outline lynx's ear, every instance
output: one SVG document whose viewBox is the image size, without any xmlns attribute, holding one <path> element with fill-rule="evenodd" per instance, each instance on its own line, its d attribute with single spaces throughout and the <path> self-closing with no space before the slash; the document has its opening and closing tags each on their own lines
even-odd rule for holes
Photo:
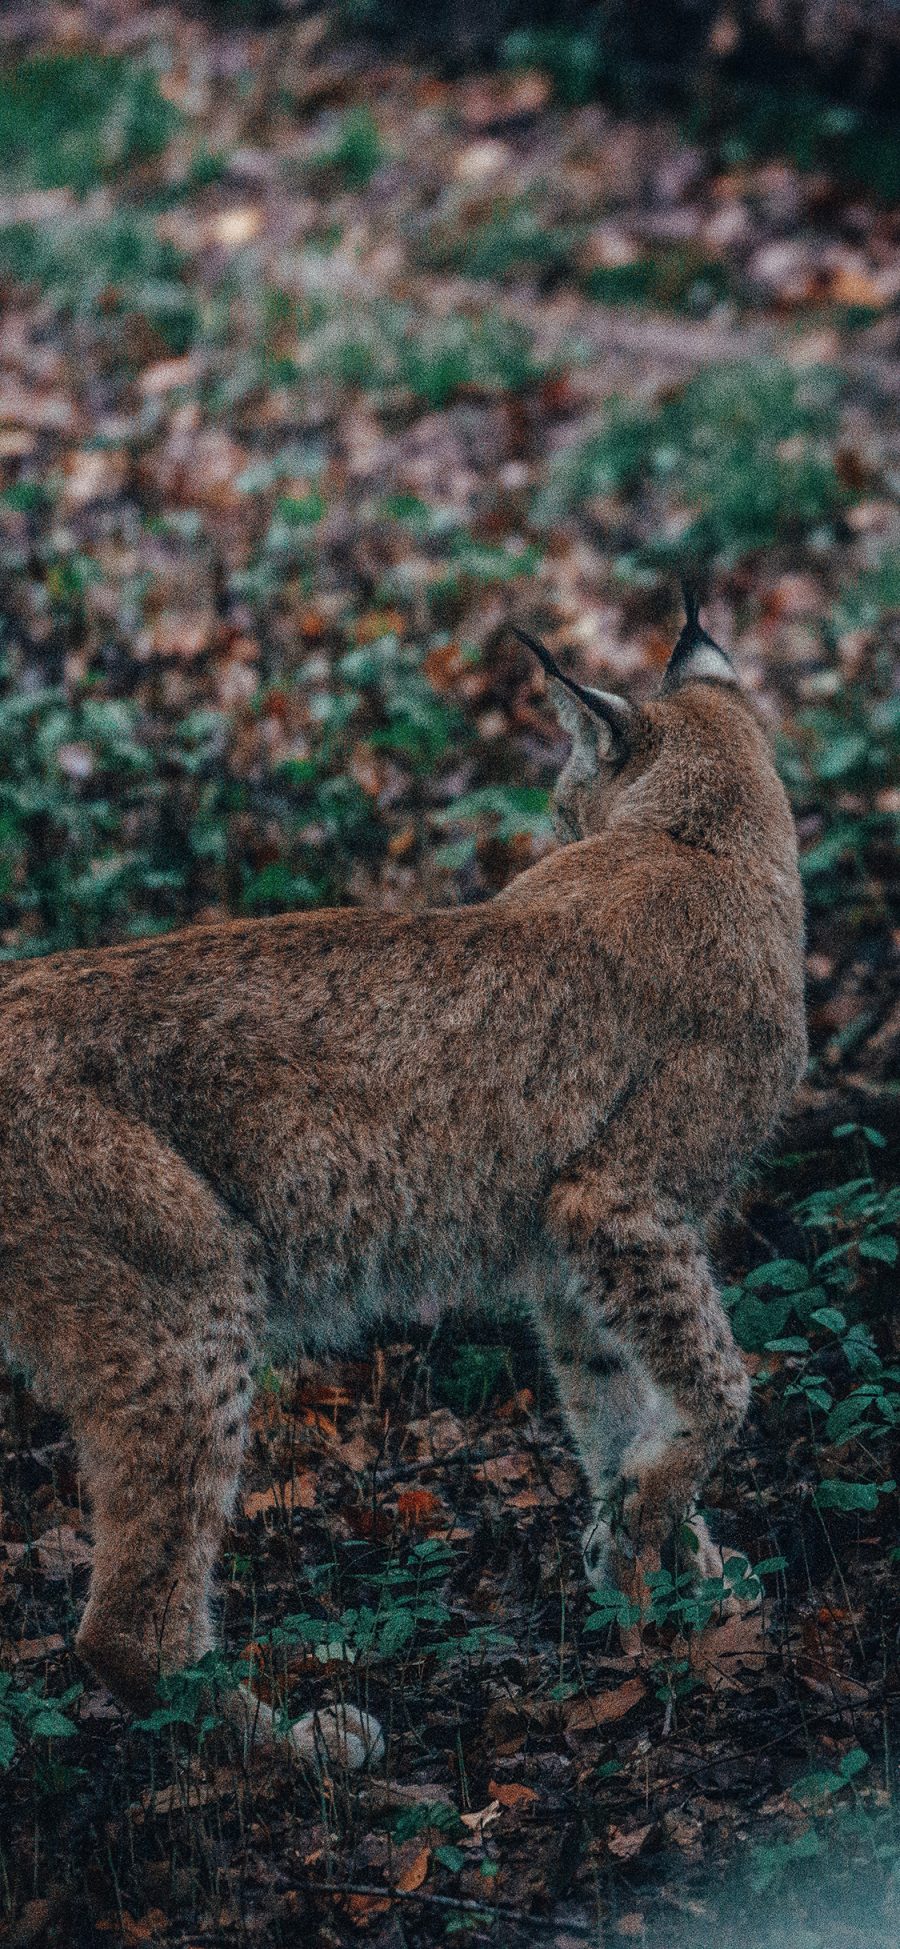
<svg viewBox="0 0 900 1949">
<path fill-rule="evenodd" d="M 616 695 L 581 685 L 562 671 L 544 644 L 516 627 L 513 632 L 535 655 L 548 675 L 554 680 L 553 700 L 564 729 L 598 761 L 619 765 L 623 763 L 632 746 L 636 714 L 632 705 Z"/>
<path fill-rule="evenodd" d="M 726 654 L 705 631 L 699 621 L 699 601 L 694 591 L 683 585 L 686 620 L 667 666 L 661 685 L 661 695 L 668 695 L 689 681 L 709 681 L 737 685 L 737 678 L 734 668 Z"/>
</svg>

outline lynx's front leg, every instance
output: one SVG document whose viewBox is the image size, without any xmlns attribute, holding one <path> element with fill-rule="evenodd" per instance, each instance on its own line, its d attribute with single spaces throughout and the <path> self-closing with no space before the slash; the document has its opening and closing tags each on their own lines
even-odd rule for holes
<svg viewBox="0 0 900 1949">
<path fill-rule="evenodd" d="M 582 1457 L 594 1504 L 593 1538 L 586 1538 L 586 1564 L 594 1582 L 608 1577 L 610 1528 L 622 1531 L 619 1573 L 633 1556 L 652 1566 L 669 1535 L 691 1511 L 695 1496 L 745 1418 L 749 1386 L 697 1234 L 684 1222 L 665 1223 L 653 1213 L 619 1206 L 613 1219 L 588 1222 L 582 1186 L 557 1191 L 553 1218 L 566 1226 L 569 1278 L 564 1299 L 545 1309 L 545 1334 L 559 1381 L 562 1403 Z M 701 1520 L 694 1516 L 699 1574 L 720 1574 L 722 1560 Z"/>
<path fill-rule="evenodd" d="M 599 1314 L 597 1280 L 588 1281 L 574 1266 L 560 1292 L 546 1299 L 539 1310 L 539 1325 L 558 1389 L 561 1408 L 576 1447 L 589 1490 L 591 1509 L 581 1542 L 589 1581 L 599 1586 L 613 1581 L 613 1535 L 621 1522 L 623 1494 L 623 1459 L 639 1432 L 653 1423 L 653 1400 L 644 1369 L 632 1359 L 623 1342 L 606 1331 Z"/>
</svg>

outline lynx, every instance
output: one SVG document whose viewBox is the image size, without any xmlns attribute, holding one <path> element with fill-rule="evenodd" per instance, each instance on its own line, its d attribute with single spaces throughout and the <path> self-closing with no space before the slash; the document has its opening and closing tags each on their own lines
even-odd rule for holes
<svg viewBox="0 0 900 1949">
<path fill-rule="evenodd" d="M 255 1364 L 270 1332 L 313 1354 L 342 1348 L 386 1314 L 431 1321 L 440 1309 L 519 1296 L 533 1309 L 591 1497 L 583 1549 L 589 1577 L 603 1581 L 661 1546 L 742 1424 L 749 1388 L 707 1261 L 706 1229 L 789 1101 L 805 1060 L 802 905 L 792 818 L 763 734 L 726 655 L 705 633 L 693 598 L 657 698 L 643 706 L 579 684 L 531 637 L 573 744 L 553 797 L 558 845 L 486 904 L 403 916 L 344 909 L 198 927 L 156 940 L 20 963 L 4 972 L 0 1013 L 0 1321 L 9 1351 L 72 1424 L 93 1509 L 95 1560 L 77 1651 L 127 1709 L 146 1706 L 160 1675 L 211 1647 L 211 1576 L 240 1473 Z M 355 1760 L 381 1749 L 377 1724 L 353 1715 L 325 1733 Z M 697 1515 L 698 1568 L 722 1564 Z M 301 1751 L 313 1741 L 312 1714 L 296 1730 Z"/>
</svg>

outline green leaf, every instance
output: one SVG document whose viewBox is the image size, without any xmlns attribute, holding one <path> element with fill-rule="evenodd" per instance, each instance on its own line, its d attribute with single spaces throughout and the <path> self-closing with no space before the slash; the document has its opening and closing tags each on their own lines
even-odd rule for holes
<svg viewBox="0 0 900 1949">
<path fill-rule="evenodd" d="M 897 1262 L 900 1247 L 896 1238 L 886 1235 L 878 1235 L 864 1238 L 859 1243 L 859 1257 L 892 1265 Z"/>
<path fill-rule="evenodd" d="M 809 1274 L 807 1266 L 796 1259 L 783 1259 L 770 1262 L 751 1271 L 744 1280 L 744 1288 L 750 1292 L 771 1286 L 782 1292 L 792 1292 L 801 1290 L 809 1284 Z"/>
<path fill-rule="evenodd" d="M 812 1320 L 817 1324 L 836 1334 L 842 1333 L 845 1329 L 847 1324 L 845 1315 L 837 1308 L 825 1307 L 816 1310 L 811 1316 Z"/>
<path fill-rule="evenodd" d="M 856 1482 L 839 1479 L 823 1479 L 816 1489 L 814 1500 L 818 1509 L 832 1509 L 843 1512 L 864 1511 L 870 1512 L 877 1509 L 880 1496 L 893 1488 L 894 1483 Z"/>
<path fill-rule="evenodd" d="M 276 503 L 274 512 L 283 521 L 289 525 L 301 526 L 316 523 L 323 519 L 327 511 L 327 503 L 319 492 L 311 491 L 302 496 L 280 496 Z"/>
<path fill-rule="evenodd" d="M 74 1725 L 52 1706 L 37 1713 L 30 1723 L 30 1730 L 33 1734 L 51 1738 L 65 1738 L 73 1736 L 76 1730 Z"/>
<path fill-rule="evenodd" d="M 453 1873 L 458 1873 L 466 1866 L 467 1858 L 466 1854 L 460 1849 L 451 1844 L 443 1844 L 434 1850 L 434 1860 Z"/>
</svg>

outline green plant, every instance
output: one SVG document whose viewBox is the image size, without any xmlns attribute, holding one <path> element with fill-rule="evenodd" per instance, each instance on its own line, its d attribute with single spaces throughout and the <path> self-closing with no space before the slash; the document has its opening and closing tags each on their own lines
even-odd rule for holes
<svg viewBox="0 0 900 1949">
<path fill-rule="evenodd" d="M 60 947 L 91 941 L 110 918 L 126 921 L 134 892 L 153 873 L 150 857 L 123 845 L 121 801 L 147 777 L 152 760 L 138 733 L 136 714 L 127 704 L 85 697 L 74 704 L 59 689 L 34 693 L 10 693 L 0 699 L 0 910 L 8 927 L 15 919 L 28 919 L 39 935 L 29 946 Z M 113 789 L 121 796 L 117 810 L 107 795 Z"/>
<path fill-rule="evenodd" d="M 502 279 L 532 274 L 548 280 L 564 274 L 584 233 L 580 227 L 548 221 L 530 198 L 523 197 L 498 202 L 488 219 L 474 226 L 451 227 L 429 238 L 425 256 L 428 263 L 450 265 L 475 278 Z"/>
<path fill-rule="evenodd" d="M 158 1734 L 179 1731 L 192 1733 L 200 1744 L 223 1724 L 219 1699 L 247 1678 L 246 1661 L 229 1659 L 217 1650 L 212 1650 L 194 1665 L 161 1677 L 158 1686 L 159 1703 L 146 1715 L 134 1721 L 135 1730 Z"/>
<path fill-rule="evenodd" d="M 629 494 L 651 483 L 672 515 L 679 515 L 677 539 L 655 538 L 639 551 L 646 562 L 721 556 L 728 562 L 792 534 L 801 534 L 836 517 L 847 498 L 827 440 L 835 430 L 838 382 L 826 369 L 802 376 L 773 358 L 753 364 L 711 367 L 654 410 L 638 402 L 614 401 L 602 430 L 578 447 L 562 453 L 537 504 L 537 517 L 546 522 L 600 493 Z"/>
<path fill-rule="evenodd" d="M 602 29 L 602 8 L 587 9 L 588 18 L 584 29 L 551 26 L 522 29 L 509 35 L 504 44 L 504 57 L 511 66 L 542 67 L 550 74 L 560 101 L 572 107 L 582 104 L 593 98 L 609 71 L 608 58 L 604 49 Z"/>
<path fill-rule="evenodd" d="M 898 1856 L 894 1817 L 892 1809 L 867 1809 L 853 1784 L 871 1763 L 864 1749 L 855 1746 L 842 1756 L 836 1769 L 820 1769 L 799 1778 L 791 1789 L 792 1798 L 809 1811 L 811 1822 L 798 1834 L 777 1842 L 751 1847 L 747 1869 L 751 1887 L 756 1895 L 767 1895 L 781 1888 L 796 1869 L 827 1854 L 833 1868 L 838 1851 L 845 1857 L 840 1864 L 844 1871 L 859 1872 L 859 1842 L 866 1843 L 871 1865 L 876 1859 L 888 1865 L 897 1863 Z M 849 1788 L 853 1804 L 836 1798 Z"/>
<path fill-rule="evenodd" d="M 351 108 L 345 113 L 335 140 L 322 154 L 321 160 L 340 172 L 349 188 L 364 189 L 385 159 L 386 152 L 375 120 L 368 107 Z"/>
<path fill-rule="evenodd" d="M 434 1831 L 454 1838 L 465 1833 L 458 1811 L 447 1802 L 422 1802 L 403 1808 L 394 1822 L 393 1833 L 394 1839 L 400 1844 L 426 1831 Z"/>
<path fill-rule="evenodd" d="M 321 1616 L 305 1611 L 287 1614 L 259 1642 L 274 1649 L 307 1646 L 323 1662 L 367 1666 L 388 1662 L 408 1652 L 416 1641 L 423 1638 L 431 1647 L 442 1642 L 452 1615 L 443 1590 L 454 1559 L 447 1545 L 438 1539 L 428 1539 L 410 1549 L 404 1561 L 390 1560 L 382 1570 L 368 1574 L 366 1581 L 375 1601 L 363 1601 L 337 1611 L 329 1606 Z"/>
<path fill-rule="evenodd" d="M 40 284 L 58 311 L 84 320 L 96 318 L 101 299 L 103 320 L 112 319 L 121 334 L 121 318 L 128 313 L 142 313 L 158 332 L 167 347 L 178 354 L 188 349 L 200 326 L 200 310 L 197 299 L 185 280 L 183 260 L 171 244 L 158 241 L 151 225 L 126 214 L 102 221 L 86 221 L 69 214 L 40 224 L 20 223 L 0 229 L 0 271 L 20 281 Z"/>
<path fill-rule="evenodd" d="M 356 687 L 378 720 L 368 735 L 371 748 L 401 754 L 415 770 L 432 770 L 463 731 L 459 713 L 440 698 L 420 669 L 420 654 L 410 645 L 402 642 L 391 632 L 367 646 L 347 653 L 338 664 L 338 673 L 344 681 Z"/>
<path fill-rule="evenodd" d="M 161 152 L 182 120 L 179 111 L 164 98 L 151 71 L 122 58 L 93 53 L 33 55 L 0 73 L 0 146 L 8 181 L 41 188 L 63 185 L 83 194 L 97 182 Z"/>
<path fill-rule="evenodd" d="M 694 90 L 685 95 L 683 125 L 687 140 L 706 142 L 719 164 L 727 168 L 775 156 L 786 157 L 802 171 L 827 171 L 845 183 L 855 184 L 888 204 L 895 202 L 900 188 L 900 142 L 891 120 L 850 101 L 833 101 L 808 89 L 788 90 L 757 85 L 723 86 L 711 91 Z"/>
<path fill-rule="evenodd" d="M 695 249 L 678 247 L 624 264 L 598 266 L 585 273 L 583 283 L 588 294 L 600 302 L 610 304 L 650 305 L 681 310 L 702 315 L 731 295 L 731 279 L 727 266 L 721 259 L 710 257 Z"/>
<path fill-rule="evenodd" d="M 10 1673 L 0 1672 L 0 1771 L 10 1767 L 21 1742 L 30 1742 L 36 1739 L 69 1739 L 78 1730 L 67 1713 L 81 1695 L 83 1687 L 76 1683 L 57 1698 L 49 1698 L 32 1685 L 17 1687 Z"/>
<path fill-rule="evenodd" d="M 783 1558 L 770 1558 L 752 1567 L 744 1556 L 736 1553 L 725 1558 L 722 1576 L 698 1578 L 690 1565 L 673 1571 L 665 1569 L 648 1573 L 646 1580 L 649 1602 L 646 1612 L 614 1586 L 597 1587 L 590 1592 L 590 1613 L 584 1624 L 585 1631 L 607 1630 L 612 1624 L 627 1629 L 643 1618 L 649 1626 L 676 1628 L 680 1637 L 692 1631 L 702 1631 L 733 1597 L 749 1605 L 760 1601 L 763 1577 L 776 1574 L 784 1568 Z M 681 1527 L 680 1544 L 683 1559 L 695 1552 L 698 1544 L 688 1521 Z"/>
<path fill-rule="evenodd" d="M 892 786 L 900 759 L 900 699 L 891 691 L 889 678 L 880 696 L 874 684 L 838 685 L 831 699 L 799 711 L 793 736 L 781 744 L 781 770 L 797 808 L 818 814 L 822 830 L 802 854 L 801 868 L 808 897 L 815 906 L 831 906 L 852 896 L 880 902 L 878 888 L 870 885 L 870 864 L 879 847 L 892 851 L 900 828 L 898 813 L 878 798 Z M 898 566 L 890 557 L 879 570 L 862 580 L 847 595 L 842 606 L 843 618 L 877 618 L 888 606 Z"/>
<path fill-rule="evenodd" d="M 544 788 L 507 785 L 492 785 L 478 788 L 431 815 L 438 826 L 470 828 L 470 832 L 460 839 L 455 838 L 436 850 L 438 863 L 453 868 L 464 864 L 474 856 L 478 831 L 485 825 L 500 842 L 508 842 L 523 834 L 540 838 L 548 836 L 552 830 L 548 809 L 548 794 Z"/>
</svg>

